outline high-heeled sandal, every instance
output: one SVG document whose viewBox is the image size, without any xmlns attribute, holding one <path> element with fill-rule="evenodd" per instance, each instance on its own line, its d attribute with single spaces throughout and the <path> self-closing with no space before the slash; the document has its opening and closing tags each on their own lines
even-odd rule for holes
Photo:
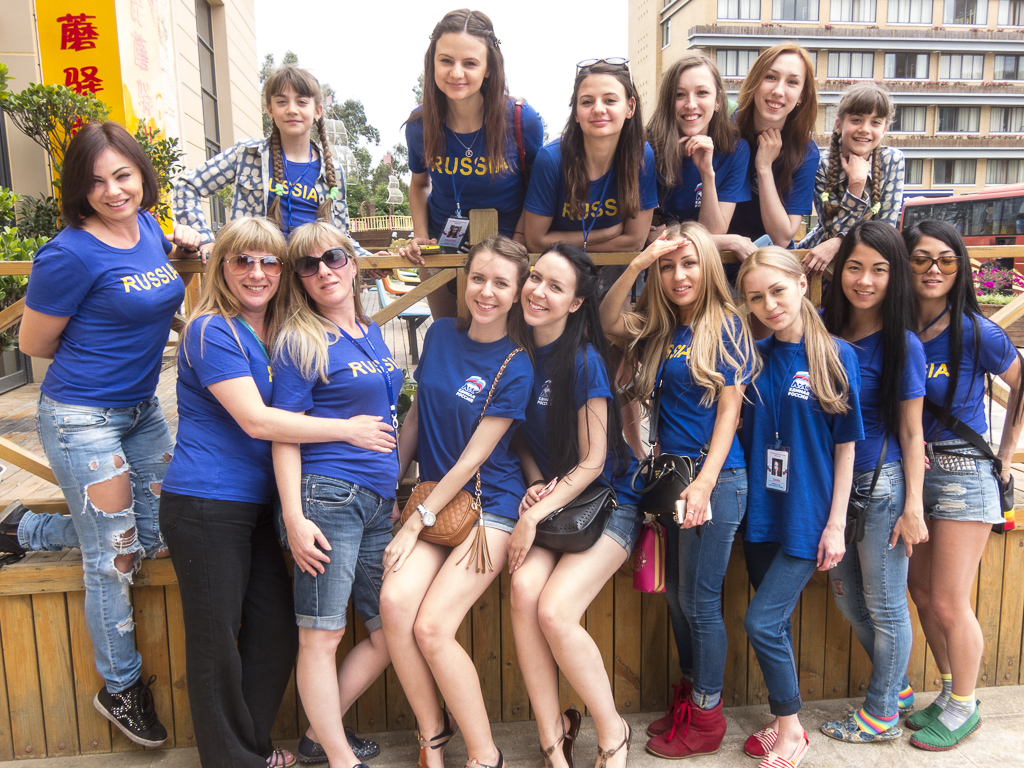
<svg viewBox="0 0 1024 768">
<path fill-rule="evenodd" d="M 574 768 L 574 747 L 581 728 L 582 716 L 580 712 L 572 705 L 563 713 L 569 722 L 569 727 L 565 729 L 562 744 L 563 754 L 569 768 Z"/>
<path fill-rule="evenodd" d="M 625 747 L 626 754 L 625 757 L 628 762 L 628 754 L 630 746 L 632 733 L 631 728 L 625 720 L 621 720 L 626 729 L 626 733 L 622 741 L 615 748 L 608 750 L 604 750 L 598 745 L 598 755 L 601 759 L 600 768 L 606 768 L 607 761 Z"/>
<path fill-rule="evenodd" d="M 498 749 L 499 758 L 495 766 L 489 766 L 481 763 L 475 759 L 468 760 L 466 764 L 466 768 L 489 768 L 504 768 L 504 762 L 503 755 L 500 749 Z"/>
<path fill-rule="evenodd" d="M 441 757 L 443 764 L 443 752 L 444 748 L 450 741 L 457 731 L 458 726 L 451 714 L 447 710 L 443 710 L 445 725 L 444 730 L 436 736 L 430 739 L 424 739 L 418 730 L 416 736 L 420 747 L 419 756 L 416 768 L 427 768 L 426 755 L 426 751 L 428 748 L 432 750 L 442 750 Z"/>
</svg>

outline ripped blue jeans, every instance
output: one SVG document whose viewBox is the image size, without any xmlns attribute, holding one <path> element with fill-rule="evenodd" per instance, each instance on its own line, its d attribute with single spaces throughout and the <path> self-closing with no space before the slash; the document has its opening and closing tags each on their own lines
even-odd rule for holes
<svg viewBox="0 0 1024 768">
<path fill-rule="evenodd" d="M 49 514 L 26 514 L 19 527 L 19 540 L 26 549 L 53 550 L 81 547 L 85 588 L 85 611 L 97 668 L 109 692 L 118 693 L 133 684 L 141 675 L 141 657 L 135 647 L 133 614 L 129 586 L 143 556 L 152 557 L 165 546 L 159 529 L 158 508 L 159 492 L 174 446 L 156 398 L 125 408 L 90 407 L 58 403 L 41 394 L 37 414 L 37 426 L 43 448 L 68 504 L 71 517 Z M 129 508 L 103 513 L 87 499 L 90 487 L 122 474 L 129 474 L 132 496 Z M 115 556 L 134 554 L 134 566 L 125 573 L 115 566 Z"/>
</svg>

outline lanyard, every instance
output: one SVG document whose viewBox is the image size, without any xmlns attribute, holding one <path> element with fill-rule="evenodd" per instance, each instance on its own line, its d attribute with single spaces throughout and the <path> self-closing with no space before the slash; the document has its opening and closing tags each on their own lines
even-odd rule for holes
<svg viewBox="0 0 1024 768">
<path fill-rule="evenodd" d="M 776 340 L 773 334 L 768 363 L 768 378 L 769 398 L 771 405 L 776 448 L 782 445 L 779 436 L 779 429 L 781 421 L 781 408 L 785 382 L 788 380 L 799 351 L 799 345 L 794 350 L 790 358 L 786 372 L 782 378 L 783 385 L 777 397 L 775 393 L 775 381 L 773 375 L 775 356 Z M 803 345 L 803 336 L 799 343 Z"/>
<path fill-rule="evenodd" d="M 386 366 L 377 353 L 369 334 L 369 327 L 364 333 L 362 338 L 370 348 L 372 355 L 362 348 L 353 337 L 342 328 L 336 324 L 340 333 L 371 361 L 376 369 L 382 374 L 387 391 L 390 408 L 391 422 L 397 432 L 398 427 L 397 410 L 397 403 L 393 388 L 392 381 Z"/>
<path fill-rule="evenodd" d="M 451 175 L 451 178 L 456 209 L 455 214 L 455 218 L 462 218 L 460 202 L 461 190 L 455 183 L 455 178 L 458 173 L 459 167 L 461 163 L 461 157 L 456 158 L 454 171 Z M 471 151 L 475 144 L 482 130 L 482 128 L 475 133 L 472 141 L 466 151 Z M 446 126 L 446 130 L 454 136 L 456 133 Z M 461 183 L 464 185 L 466 180 Z M 448 156 L 451 157 L 450 151 Z"/>
<path fill-rule="evenodd" d="M 947 304 L 943 311 L 930 322 L 920 331 L 917 334 L 919 337 L 926 332 L 933 326 L 943 317 L 946 315 L 949 310 L 949 305 Z"/>
<path fill-rule="evenodd" d="M 587 242 L 589 235 L 593 228 L 596 222 L 597 215 L 596 212 L 592 218 L 589 228 L 586 224 L 586 216 L 581 220 L 581 224 L 583 231 L 583 249 L 586 254 Z M 611 177 L 614 171 L 614 163 L 605 176 L 605 181 L 598 199 L 599 206 L 603 212 L 604 197 Z"/>
<path fill-rule="evenodd" d="M 237 320 L 250 332 L 266 355 L 268 360 L 270 359 L 269 352 L 265 343 L 262 341 L 248 322 L 240 316 L 237 316 Z"/>
<path fill-rule="evenodd" d="M 284 203 L 286 208 L 287 222 L 287 233 L 289 237 L 292 230 L 292 204 L 290 200 L 291 192 L 291 187 L 285 197 Z M 312 165 L 314 160 L 313 155 L 313 146 L 310 142 L 309 159 L 295 183 L 301 183 Z M 286 182 L 288 182 L 287 173 L 287 161 L 285 157 L 283 164 L 283 170 Z"/>
</svg>

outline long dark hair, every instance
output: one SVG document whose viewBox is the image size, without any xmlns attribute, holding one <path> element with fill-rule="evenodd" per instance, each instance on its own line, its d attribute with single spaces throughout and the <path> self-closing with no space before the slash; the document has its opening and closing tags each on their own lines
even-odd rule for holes
<svg viewBox="0 0 1024 768">
<path fill-rule="evenodd" d="M 963 350 L 963 316 L 968 316 L 974 328 L 978 326 L 981 313 L 974 288 L 972 268 L 966 246 L 959 232 L 951 225 L 943 221 L 933 220 L 924 220 L 913 225 L 903 232 L 908 254 L 912 252 L 922 237 L 927 236 L 937 239 L 949 247 L 957 258 L 958 268 L 952 287 L 947 295 L 947 302 L 949 309 L 949 383 L 942 408 L 944 417 L 952 414 L 952 405 L 958 384 L 959 366 Z M 1024 388 L 1020 388 L 1013 402 L 1009 403 L 1008 413 L 1017 421 L 1024 411 Z M 973 364 L 975 371 L 979 366 L 980 351 L 975 344 Z"/>
<path fill-rule="evenodd" d="M 575 79 L 570 107 L 571 112 L 561 136 L 562 174 L 564 179 L 565 199 L 572 215 L 585 218 L 590 197 L 590 180 L 587 173 L 583 131 L 577 119 L 577 104 L 579 91 L 585 79 L 592 75 L 609 75 L 616 79 L 624 89 L 626 101 L 635 100 L 634 114 L 626 119 L 619 137 L 613 161 L 616 179 L 619 208 L 623 220 L 635 217 L 640 211 L 639 175 L 645 163 L 644 129 L 639 95 L 634 86 L 627 66 L 600 62 L 580 69 Z"/>
<path fill-rule="evenodd" d="M 845 236 L 835 259 L 833 271 L 835 278 L 824 302 L 823 320 L 828 331 L 835 336 L 841 336 L 850 316 L 851 305 L 841 286 L 841 277 L 847 260 L 858 245 L 863 244 L 879 254 L 889 262 L 889 281 L 881 308 L 883 355 L 879 398 L 882 424 L 887 433 L 899 434 L 900 399 L 897 395 L 900 391 L 907 353 L 906 332 L 912 328 L 914 298 L 906 246 L 899 232 L 889 224 L 877 221 L 867 221 L 856 224 Z"/>
<path fill-rule="evenodd" d="M 607 339 L 601 329 L 598 292 L 598 270 L 589 256 L 575 246 L 560 241 L 546 249 L 542 255 L 551 253 L 562 257 L 571 265 L 576 277 L 575 298 L 582 299 L 582 304 L 575 312 L 569 313 L 565 329 L 553 346 L 547 358 L 551 386 L 547 411 L 546 437 L 553 476 L 563 477 L 580 464 L 578 411 L 575 405 L 575 389 L 577 381 L 577 365 L 583 365 L 584 388 L 588 389 L 598 372 L 591 371 L 586 354 L 587 344 L 595 348 L 611 385 L 612 397 L 608 405 L 607 422 L 607 450 L 614 455 L 616 471 L 622 471 L 628 466 L 630 453 L 623 436 L 621 405 L 614 382 L 615 369 L 609 364 Z M 602 467 L 605 457 L 600 457 Z"/>
</svg>

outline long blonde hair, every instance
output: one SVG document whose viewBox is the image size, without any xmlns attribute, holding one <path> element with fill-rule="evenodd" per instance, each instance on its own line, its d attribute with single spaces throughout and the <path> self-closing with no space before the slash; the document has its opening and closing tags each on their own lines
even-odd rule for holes
<svg viewBox="0 0 1024 768">
<path fill-rule="evenodd" d="M 835 414 L 846 414 L 849 410 L 848 396 L 850 388 L 849 380 L 839 352 L 837 339 L 829 334 L 814 305 L 804 292 L 801 305 L 804 340 L 808 361 L 811 390 L 818 399 L 824 412 Z M 757 268 L 773 268 L 798 283 L 804 272 L 800 261 L 793 252 L 776 246 L 768 246 L 757 250 L 744 261 L 739 270 L 736 285 L 746 299 L 744 284 L 747 277 Z"/>
<path fill-rule="evenodd" d="M 212 251 L 208 258 L 200 297 L 182 334 L 179 347 L 184 352 L 186 361 L 191 366 L 185 341 L 198 323 L 200 336 L 200 354 L 202 355 L 206 327 L 214 316 L 233 318 L 239 316 L 241 305 L 230 289 L 224 276 L 225 261 L 229 255 L 247 252 L 272 254 L 283 261 L 288 247 L 279 229 L 267 218 L 241 217 L 230 222 L 218 231 Z M 279 283 L 277 292 L 267 304 L 264 317 L 264 331 L 269 346 L 277 335 L 285 312 L 286 294 Z M 229 325 L 244 355 L 244 348 L 233 324 Z M 283 265 L 281 282 L 287 280 L 287 267 Z"/>
<path fill-rule="evenodd" d="M 760 369 L 760 357 L 755 354 L 752 336 L 733 301 L 718 251 L 708 231 L 699 223 L 690 221 L 668 228 L 667 235 L 670 240 L 687 239 L 693 243 L 700 266 L 700 276 L 691 323 L 693 338 L 688 364 L 693 381 L 704 390 L 700 405 L 710 408 L 719 397 L 725 385 L 725 378 L 719 369 L 723 366 L 733 369 L 739 378 L 749 370 L 752 378 Z M 626 370 L 633 374 L 626 390 L 627 397 L 641 403 L 648 411 L 651 406 L 650 399 L 660 366 L 667 354 L 679 322 L 678 308 L 667 296 L 659 274 L 652 270 L 633 312 L 626 312 L 623 317 L 628 332 L 625 354 Z"/>
<path fill-rule="evenodd" d="M 305 224 L 295 229 L 288 244 L 287 261 L 288 282 L 287 287 L 288 312 L 273 350 L 274 361 L 287 357 L 297 365 L 302 375 L 308 378 L 315 374 L 325 383 L 329 383 L 329 347 L 340 339 L 341 335 L 336 325 L 321 314 L 305 289 L 294 266 L 298 259 L 315 251 L 336 247 L 342 248 L 352 261 L 356 259 L 354 248 L 344 233 L 329 223 L 319 221 Z M 356 320 L 368 325 L 371 321 L 364 313 L 361 303 L 358 268 L 353 276 L 352 297 Z"/>
</svg>

